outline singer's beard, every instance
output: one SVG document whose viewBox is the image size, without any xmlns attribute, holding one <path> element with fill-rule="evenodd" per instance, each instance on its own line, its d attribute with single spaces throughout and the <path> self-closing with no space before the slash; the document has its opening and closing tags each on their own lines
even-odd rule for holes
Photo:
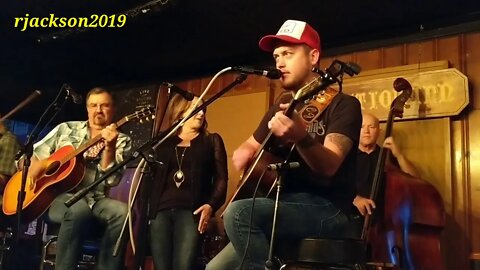
<svg viewBox="0 0 480 270">
<path fill-rule="evenodd" d="M 295 92 L 302 87 L 297 83 L 295 82 L 282 82 L 282 85 L 283 89 L 288 90 L 286 91 L 291 91 Z"/>
</svg>

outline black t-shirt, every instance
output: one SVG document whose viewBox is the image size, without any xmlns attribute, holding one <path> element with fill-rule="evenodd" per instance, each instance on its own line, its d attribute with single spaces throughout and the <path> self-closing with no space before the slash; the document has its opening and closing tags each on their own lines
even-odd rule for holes
<svg viewBox="0 0 480 270">
<path fill-rule="evenodd" d="M 356 193 L 355 178 L 356 165 L 355 162 L 362 119 L 360 102 L 354 97 L 343 93 L 339 93 L 321 115 L 307 127 L 309 134 L 319 142 L 323 144 L 326 135 L 332 133 L 337 133 L 342 134 L 350 138 L 353 142 L 352 148 L 335 175 L 327 180 L 326 176 L 313 173 L 295 149 L 288 160 L 291 161 L 297 161 L 301 164 L 300 168 L 285 172 L 283 192 L 303 192 L 315 194 L 328 199 L 338 207 L 345 211 L 350 211 L 352 208 L 352 202 Z M 287 103 L 292 99 L 292 95 L 283 94 L 265 115 L 253 135 L 256 141 L 262 143 L 269 133 L 268 122 L 279 109 L 279 103 Z M 278 156 L 285 157 L 290 147 L 282 144 L 280 140 L 272 136 L 271 144 L 265 149 Z M 299 104 L 298 109 L 304 104 Z"/>
<path fill-rule="evenodd" d="M 380 153 L 382 149 L 378 144 L 375 148 L 371 153 L 367 153 L 357 149 L 357 163 L 356 176 L 357 194 L 365 198 L 370 198 L 371 191 L 373 183 L 375 177 L 376 169 Z M 383 171 L 380 176 L 378 189 L 377 193 L 376 198 L 373 198 L 377 207 L 376 208 L 376 213 L 383 213 L 383 208 L 385 201 L 385 191 L 386 179 L 385 174 Z M 398 160 L 391 154 L 386 156 L 387 160 L 392 166 L 399 167 Z"/>
<path fill-rule="evenodd" d="M 380 151 L 380 147 L 377 145 L 372 153 L 367 153 L 357 149 L 357 163 L 356 176 L 357 194 L 365 198 L 369 198 L 371 191 L 372 182 L 374 177 Z"/>
</svg>

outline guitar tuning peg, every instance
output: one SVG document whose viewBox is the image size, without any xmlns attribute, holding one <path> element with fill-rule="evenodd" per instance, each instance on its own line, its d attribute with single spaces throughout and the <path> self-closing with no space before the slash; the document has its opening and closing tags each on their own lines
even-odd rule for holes
<svg viewBox="0 0 480 270">
<path fill-rule="evenodd" d="M 143 120 L 141 119 L 138 121 L 142 124 L 143 124 Z"/>
<path fill-rule="evenodd" d="M 155 119 L 155 115 L 152 115 L 151 118 L 154 119 Z"/>
</svg>

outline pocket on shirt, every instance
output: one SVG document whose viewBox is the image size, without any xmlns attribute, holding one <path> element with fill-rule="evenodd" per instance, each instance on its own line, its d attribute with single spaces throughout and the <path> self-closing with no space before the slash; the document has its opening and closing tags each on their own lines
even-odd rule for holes
<svg viewBox="0 0 480 270">
<path fill-rule="evenodd" d="M 78 136 L 64 135 L 60 135 L 58 140 L 57 143 L 57 149 L 66 146 L 72 146 L 75 148 L 77 148 L 81 143 L 83 139 L 84 138 L 76 137 Z"/>
</svg>

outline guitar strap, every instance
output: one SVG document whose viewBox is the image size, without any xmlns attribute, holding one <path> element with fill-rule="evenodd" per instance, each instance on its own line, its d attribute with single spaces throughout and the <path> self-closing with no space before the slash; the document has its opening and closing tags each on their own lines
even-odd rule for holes
<svg viewBox="0 0 480 270">
<path fill-rule="evenodd" d="M 298 113 L 298 114 L 307 126 L 313 122 L 327 107 L 331 103 L 333 99 L 339 92 L 339 91 L 333 88 L 327 88 L 319 93 L 316 97 L 308 102 Z"/>
<path fill-rule="evenodd" d="M 86 150 L 85 155 L 84 155 L 86 159 L 92 160 L 96 158 L 104 147 L 105 147 L 105 143 L 104 140 L 101 140 Z"/>
</svg>

